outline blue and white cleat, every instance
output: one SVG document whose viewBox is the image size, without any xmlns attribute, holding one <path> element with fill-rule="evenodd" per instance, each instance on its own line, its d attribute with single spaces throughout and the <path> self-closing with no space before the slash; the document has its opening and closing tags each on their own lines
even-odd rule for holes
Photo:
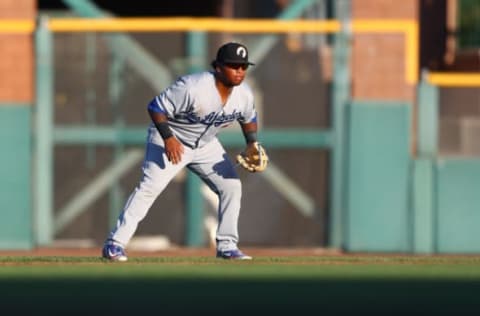
<svg viewBox="0 0 480 316">
<path fill-rule="evenodd" d="M 111 242 L 107 242 L 104 246 L 102 252 L 102 257 L 109 260 L 113 261 L 117 261 L 124 262 L 128 260 L 128 258 L 125 252 L 124 248 L 117 244 Z"/>
<path fill-rule="evenodd" d="M 233 250 L 225 250 L 223 251 L 217 250 L 216 257 L 218 258 L 236 260 L 252 260 L 252 257 L 244 254 L 239 249 L 235 249 Z"/>
</svg>

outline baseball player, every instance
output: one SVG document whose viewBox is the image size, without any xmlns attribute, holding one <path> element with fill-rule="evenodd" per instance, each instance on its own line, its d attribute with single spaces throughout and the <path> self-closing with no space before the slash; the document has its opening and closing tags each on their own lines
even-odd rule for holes
<svg viewBox="0 0 480 316">
<path fill-rule="evenodd" d="M 142 168 L 143 174 L 139 183 L 129 197 L 117 221 L 116 225 L 110 233 L 102 249 L 102 256 L 107 259 L 117 261 L 127 261 L 125 249 L 136 230 L 139 222 L 144 218 L 158 196 L 181 169 L 187 167 L 201 178 L 219 197 L 218 214 L 218 226 L 216 234 L 216 254 L 217 258 L 248 260 L 253 259 L 238 248 L 239 235 L 237 227 L 241 203 L 241 183 L 235 168 L 216 136 L 220 129 L 236 121 L 240 123 L 247 145 L 244 153 L 255 152 L 255 159 L 260 158 L 262 167 L 253 167 L 260 171 L 265 167 L 267 158 L 262 147 L 259 153 L 257 138 L 257 118 L 252 91 L 244 81 L 248 66 L 255 65 L 249 61 L 247 48 L 242 44 L 231 42 L 223 45 L 217 51 L 216 59 L 211 62 L 213 70 L 180 77 L 170 86 L 148 104 L 148 112 L 152 121 L 148 131 L 145 159 Z M 241 155 L 239 160 L 242 164 L 250 158 Z"/>
</svg>

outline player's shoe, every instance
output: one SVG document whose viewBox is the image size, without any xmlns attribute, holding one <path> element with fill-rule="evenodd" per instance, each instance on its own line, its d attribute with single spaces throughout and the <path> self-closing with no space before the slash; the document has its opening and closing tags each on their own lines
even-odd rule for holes
<svg viewBox="0 0 480 316">
<path fill-rule="evenodd" d="M 128 258 L 123 247 L 119 245 L 112 242 L 106 242 L 104 246 L 102 252 L 102 257 L 109 260 L 114 261 L 119 261 L 124 262 L 128 260 Z"/>
<path fill-rule="evenodd" d="M 238 249 L 233 249 L 235 250 L 227 250 L 223 251 L 217 250 L 216 257 L 218 258 L 236 260 L 252 260 L 252 257 L 247 255 L 243 253 Z"/>
</svg>

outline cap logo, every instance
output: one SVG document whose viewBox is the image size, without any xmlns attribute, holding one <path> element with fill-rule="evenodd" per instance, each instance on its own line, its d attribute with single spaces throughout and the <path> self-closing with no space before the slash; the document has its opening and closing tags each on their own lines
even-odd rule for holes
<svg viewBox="0 0 480 316">
<path fill-rule="evenodd" d="M 241 58 L 245 58 L 247 54 L 247 52 L 245 48 L 240 46 L 240 47 L 237 48 L 236 53 L 237 55 L 243 57 Z"/>
</svg>

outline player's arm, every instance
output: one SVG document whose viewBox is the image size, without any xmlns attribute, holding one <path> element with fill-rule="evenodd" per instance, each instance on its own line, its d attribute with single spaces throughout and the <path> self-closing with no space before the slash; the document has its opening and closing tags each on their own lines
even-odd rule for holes
<svg viewBox="0 0 480 316">
<path fill-rule="evenodd" d="M 174 165 L 181 161 L 181 157 L 184 151 L 183 145 L 181 143 L 173 134 L 172 130 L 170 128 L 166 114 L 156 111 L 149 109 L 148 112 L 153 123 L 159 132 L 164 141 L 166 155 L 169 161 L 171 161 Z"/>
<path fill-rule="evenodd" d="M 258 144 L 257 135 L 257 131 L 258 127 L 256 121 L 251 121 L 253 122 L 245 123 L 241 123 L 241 126 L 244 137 L 247 145 L 245 151 L 248 152 L 252 151 L 256 151 L 256 144 Z"/>
<path fill-rule="evenodd" d="M 252 144 L 257 141 L 257 131 L 258 127 L 256 121 L 251 121 L 253 122 L 246 123 L 242 123 L 240 124 L 242 129 L 243 134 L 245 138 L 247 145 Z"/>
</svg>

